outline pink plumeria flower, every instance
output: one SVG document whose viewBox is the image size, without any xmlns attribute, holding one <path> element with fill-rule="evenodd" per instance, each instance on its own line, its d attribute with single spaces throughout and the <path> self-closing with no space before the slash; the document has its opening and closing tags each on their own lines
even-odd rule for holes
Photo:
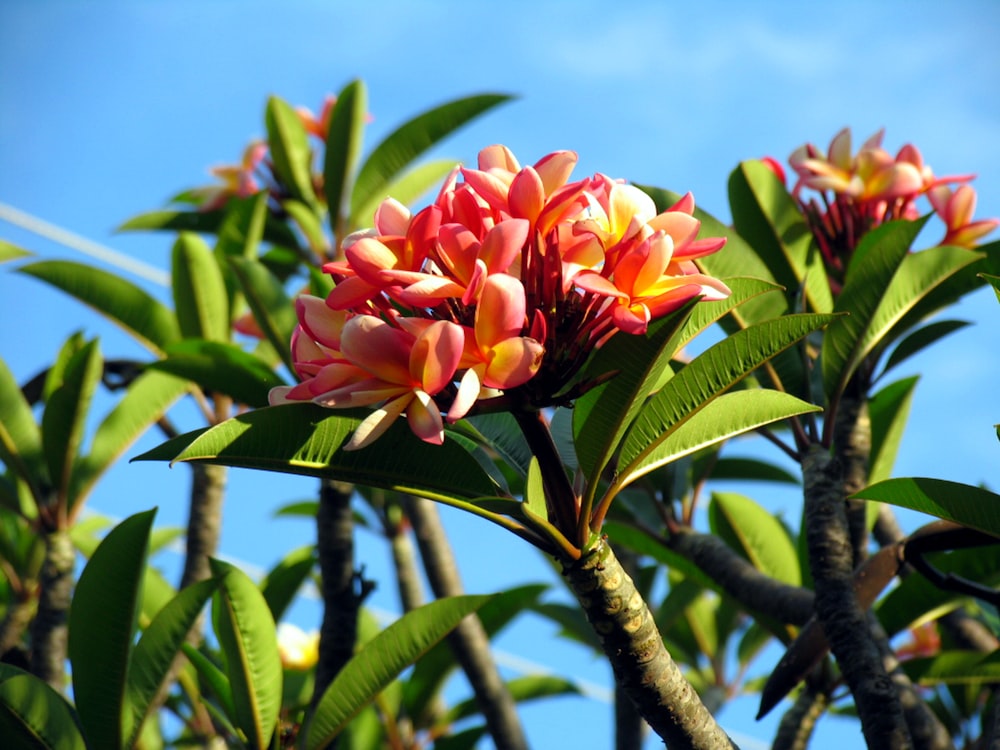
<svg viewBox="0 0 1000 750">
<path fill-rule="evenodd" d="M 940 244 L 974 248 L 979 240 L 994 230 L 1000 223 L 999 219 L 972 220 L 977 198 L 975 190 L 971 185 L 963 184 L 953 191 L 948 185 L 941 184 L 928 190 L 928 197 L 935 211 L 946 225 L 946 233 Z"/>
</svg>

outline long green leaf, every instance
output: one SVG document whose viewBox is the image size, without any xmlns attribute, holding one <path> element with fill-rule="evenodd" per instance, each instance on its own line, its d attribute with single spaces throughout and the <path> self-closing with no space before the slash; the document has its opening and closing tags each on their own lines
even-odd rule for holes
<svg viewBox="0 0 1000 750">
<path fill-rule="evenodd" d="M 127 673 L 140 602 L 140 593 L 146 561 L 149 534 L 156 510 L 149 510 L 131 516 L 112 529 L 98 547 L 80 576 L 70 610 L 68 651 L 72 665 L 72 680 L 78 715 L 90 748 L 122 748 Z"/>
<path fill-rule="evenodd" d="M 309 750 L 319 750 L 328 746 L 344 728 L 350 720 L 408 666 L 451 631 L 461 620 L 489 601 L 490 596 L 459 596 L 435 601 L 408 613 L 387 628 L 359 651 L 344 667 L 323 694 L 309 723 L 305 747 Z"/>
<path fill-rule="evenodd" d="M 290 192 L 292 197 L 309 205 L 316 205 L 316 198 L 312 181 L 312 153 L 305 128 L 298 114 L 286 101 L 272 95 L 268 100 L 265 112 L 265 122 L 268 135 L 268 144 L 274 171 L 281 182 Z"/>
<path fill-rule="evenodd" d="M 781 287 L 762 279 L 737 277 L 723 279 L 730 289 L 731 295 L 724 300 L 699 302 L 677 336 L 678 347 L 686 346 L 699 334 L 730 313 L 736 311 L 737 313 L 750 303 L 757 301 L 761 296 L 780 297 L 778 293 L 767 294 L 771 292 L 781 292 Z"/>
<path fill-rule="evenodd" d="M 735 493 L 713 493 L 709 509 L 709 516 L 712 530 L 763 573 L 786 584 L 797 586 L 801 584 L 801 578 L 797 552 L 788 532 L 777 518 L 751 499 Z"/>
<path fill-rule="evenodd" d="M 926 657 L 907 660 L 903 662 L 903 668 L 914 683 L 926 686 L 931 686 L 943 684 L 980 686 L 984 683 L 995 684 L 1000 681 L 1000 662 L 988 654 L 972 650 L 953 650 L 941 652 L 932 657 Z"/>
<path fill-rule="evenodd" d="M 442 500 L 470 500 L 495 494 L 496 485 L 467 451 L 449 439 L 441 446 L 433 446 L 417 439 L 406 424 L 397 421 L 372 447 L 356 451 L 345 451 L 341 448 L 362 420 L 307 403 L 264 408 L 231 419 L 206 431 L 191 433 L 138 457 L 143 460 L 191 461 L 200 460 L 226 465 L 337 479 L 362 485 L 402 491 Z"/>
<path fill-rule="evenodd" d="M 4 360 L 0 356 L 0 460 L 28 486 L 36 500 L 41 499 L 42 487 L 48 484 L 48 475 L 42 447 L 42 433 L 36 422 L 30 405 L 24 397 L 20 387 Z"/>
<path fill-rule="evenodd" d="M 807 413 L 820 411 L 820 407 L 808 403 L 788 394 L 764 389 L 754 389 L 722 394 L 675 422 L 663 424 L 661 433 L 626 465 L 619 463 L 618 474 L 612 486 L 617 491 L 657 468 L 690 454 L 736 436 L 785 419 Z M 622 460 L 626 456 L 623 449 Z"/>
<path fill-rule="evenodd" d="M 597 479 L 611 458 L 630 423 L 635 419 L 650 392 L 659 385 L 670 366 L 670 359 L 675 354 L 674 337 L 696 303 L 690 303 L 674 313 L 652 323 L 644 336 L 616 335 L 597 352 L 587 366 L 588 377 L 597 377 L 615 373 L 611 379 L 592 389 L 576 400 L 573 416 L 573 430 L 577 457 L 588 479 L 591 496 L 596 489 Z"/>
<path fill-rule="evenodd" d="M 912 397 L 918 378 L 914 376 L 896 382 L 882 389 L 869 399 L 868 406 L 871 425 L 871 445 L 869 463 L 869 482 L 874 483 L 890 478 L 909 414 Z"/>
<path fill-rule="evenodd" d="M 189 233 L 182 233 L 173 246 L 172 259 L 172 288 L 177 319 L 182 336 L 217 341 L 228 341 L 230 333 L 229 322 L 228 295 L 223 275 L 219 263 L 206 243 L 199 236 Z"/>
<path fill-rule="evenodd" d="M 132 710 L 130 735 L 125 746 L 129 750 L 135 746 L 154 699 L 169 671 L 174 659 L 209 598 L 219 585 L 214 578 L 195 583 L 180 592 L 162 608 L 145 630 L 133 652 L 129 669 L 126 688 Z"/>
<path fill-rule="evenodd" d="M 851 262 L 843 288 L 837 300 L 835 311 L 847 313 L 829 326 L 824 337 L 821 355 L 821 365 L 825 393 L 830 400 L 841 390 L 854 372 L 867 350 L 863 343 L 868 336 L 873 318 L 893 279 L 925 221 L 901 221 L 888 222 L 866 234 L 859 243 Z"/>
<path fill-rule="evenodd" d="M 686 365 L 655 394 L 641 411 L 623 441 L 619 467 L 630 467 L 658 446 L 664 429 L 684 421 L 781 351 L 833 319 L 832 315 L 800 314 L 767 321 L 737 332 L 714 345 Z"/>
<path fill-rule="evenodd" d="M 367 204 L 359 206 L 356 212 L 352 212 L 352 219 L 358 222 L 354 227 L 360 227 L 369 225 L 379 204 L 385 197 L 390 196 L 404 205 L 412 205 L 420 198 L 439 185 L 442 181 L 458 164 L 454 159 L 440 159 L 414 165 L 387 183 L 383 194 L 375 194 Z"/>
<path fill-rule="evenodd" d="M 166 358 L 149 364 L 149 369 L 160 371 L 194 382 L 206 390 L 227 395 L 239 403 L 254 407 L 267 406 L 269 389 L 284 383 L 282 379 L 262 360 L 232 343 L 190 338 L 171 345 L 166 350 Z"/>
<path fill-rule="evenodd" d="M 801 286 L 809 301 L 811 311 L 829 313 L 834 306 L 831 290 L 821 258 L 801 210 L 782 182 L 762 161 L 744 161 L 731 174 L 729 182 L 729 195 L 735 228 L 767 263 L 777 281 L 796 294 Z"/>
<path fill-rule="evenodd" d="M 210 560 L 211 567 L 220 584 L 216 599 L 219 611 L 213 619 L 218 628 L 217 636 L 226 659 L 236 719 L 250 746 L 259 750 L 266 749 L 275 730 L 281 705 L 282 668 L 277 643 L 276 627 L 264 598 L 257 586 L 240 569 L 217 560 Z"/>
<path fill-rule="evenodd" d="M 580 688 L 570 680 L 553 675 L 540 675 L 529 675 L 513 679 L 506 683 L 506 687 L 512 699 L 518 704 L 539 699 L 581 694 Z M 482 711 L 476 699 L 470 698 L 454 705 L 447 711 L 444 720 L 450 723 L 459 721 L 476 715 Z"/>
<path fill-rule="evenodd" d="M 288 297 L 282 284 L 267 267 L 257 260 L 231 256 L 229 262 L 241 286 L 244 295 L 258 325 L 290 371 L 294 373 L 294 365 L 291 358 L 290 347 L 290 339 L 298 321 L 296 315 L 294 305 Z"/>
<path fill-rule="evenodd" d="M 172 311 L 139 287 L 121 277 L 95 267 L 70 261 L 41 261 L 19 267 L 18 272 L 32 276 L 64 292 L 92 308 L 119 326 L 154 353 L 161 353 L 166 345 L 180 337 L 177 321 Z"/>
<path fill-rule="evenodd" d="M 324 190 L 327 204 L 330 227 L 336 239 L 341 240 L 352 227 L 347 215 L 350 210 L 350 189 L 360 156 L 363 141 L 365 120 L 367 113 L 367 91 L 364 83 L 358 79 L 350 83 L 338 94 L 337 101 L 331 114 L 324 160 Z"/>
<path fill-rule="evenodd" d="M 901 340 L 886 360 L 882 370 L 882 375 L 921 351 L 954 332 L 969 325 L 968 321 L 950 320 L 942 320 L 923 326 Z"/>
<path fill-rule="evenodd" d="M 64 698 L 43 681 L 10 665 L 0 664 L 0 735 L 4 747 L 19 750 L 86 750 L 86 746 L 70 707 Z"/>
<path fill-rule="evenodd" d="M 979 256 L 963 248 L 946 246 L 907 255 L 900 265 L 899 270 L 892 280 L 861 342 L 861 356 L 866 355 L 870 352 L 883 349 L 906 331 L 899 324 L 906 321 L 907 314 L 936 289 L 966 268 L 976 264 Z"/>
<path fill-rule="evenodd" d="M 873 485 L 855 494 L 855 498 L 883 502 L 917 511 L 962 524 L 986 533 L 1000 537 L 1000 495 L 972 486 L 944 480 L 925 478 L 899 478 L 886 480 Z"/>
<path fill-rule="evenodd" d="M 94 392 L 101 376 L 103 364 L 99 349 L 95 340 L 88 343 L 73 355 L 66 368 L 61 383 L 49 397 L 42 418 L 42 442 L 52 484 L 63 502 L 68 502 L 70 484 L 74 465 L 77 460 L 86 426 L 86 419 Z"/>
<path fill-rule="evenodd" d="M 185 210 L 159 210 L 139 214 L 118 227 L 118 231 L 138 231 L 151 230 L 175 232 L 193 232 L 201 234 L 217 234 L 222 228 L 226 220 L 227 214 L 226 210 L 197 211 Z M 268 215 L 265 224 L 263 237 L 266 241 L 285 248 L 298 249 L 299 243 L 294 233 L 286 223 Z"/>
<path fill-rule="evenodd" d="M 360 169 L 351 198 L 351 211 L 352 223 L 363 225 L 368 217 L 359 214 L 360 210 L 386 196 L 389 183 L 415 159 L 450 134 L 478 116 L 510 99 L 509 95 L 481 94 L 448 102 L 423 113 L 405 123 L 383 140 L 369 155 Z"/>
<path fill-rule="evenodd" d="M 403 688 L 403 704 L 408 715 L 414 718 L 418 726 L 423 726 L 427 711 L 443 688 L 447 679 L 458 667 L 451 649 L 445 641 L 434 646 L 418 661 Z M 492 639 L 516 617 L 523 612 L 534 608 L 547 587 L 542 584 L 528 584 L 501 592 L 495 595 L 477 611 L 477 616 L 488 637 Z"/>
<path fill-rule="evenodd" d="M 80 459 L 74 472 L 70 501 L 73 508 L 83 503 L 99 477 L 154 423 L 190 388 L 184 380 L 165 374 L 148 372 L 141 375 L 130 384 L 125 394 L 98 427 L 91 442 L 90 452 Z"/>
</svg>

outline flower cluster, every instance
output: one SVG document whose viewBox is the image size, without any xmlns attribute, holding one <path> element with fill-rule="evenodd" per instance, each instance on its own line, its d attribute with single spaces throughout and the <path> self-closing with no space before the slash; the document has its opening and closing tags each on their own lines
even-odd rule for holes
<svg viewBox="0 0 1000 750">
<path fill-rule="evenodd" d="M 838 287 L 842 284 L 846 266 L 861 237 L 876 226 L 893 219 L 915 219 L 919 214 L 917 199 L 924 194 L 947 227 L 941 244 L 971 247 L 1000 223 L 996 220 L 972 221 L 976 199 L 975 192 L 969 183 L 974 175 L 936 177 L 915 146 L 907 143 L 894 157 L 882 147 L 884 131 L 880 131 L 864 142 L 856 154 L 852 154 L 851 133 L 846 127 L 834 137 L 826 154 L 812 144 L 803 145 L 791 155 L 789 162 L 797 177 L 791 192 L 799 202 L 819 245 L 832 282 Z M 766 163 L 784 181 L 784 172 L 774 160 L 768 159 Z M 806 189 L 813 191 L 819 196 L 802 197 Z"/>
<path fill-rule="evenodd" d="M 601 174 L 570 182 L 577 154 L 560 150 L 523 169 L 508 148 L 497 145 L 480 152 L 477 169 L 456 168 L 432 204 L 415 214 L 393 199 L 386 199 L 375 213 L 375 228 L 349 236 L 342 244 L 343 259 L 323 266 L 337 283 L 326 299 L 305 295 L 296 300 L 299 324 L 291 344 L 300 384 L 272 390 L 271 403 L 308 399 L 332 408 L 376 407 L 353 435 L 348 448 L 367 446 L 404 413 L 414 433 L 427 442 L 442 443 L 444 420 L 455 421 L 468 414 L 477 401 L 504 396 L 505 403 L 533 409 L 567 400 L 575 376 L 591 351 L 619 331 L 642 335 L 652 320 L 672 312 L 694 298 L 722 299 L 730 293 L 723 283 L 700 272 L 694 260 L 722 248 L 724 238 L 697 239 L 700 226 L 690 193 L 668 210 L 658 214 L 651 198 L 639 189 Z"/>
</svg>

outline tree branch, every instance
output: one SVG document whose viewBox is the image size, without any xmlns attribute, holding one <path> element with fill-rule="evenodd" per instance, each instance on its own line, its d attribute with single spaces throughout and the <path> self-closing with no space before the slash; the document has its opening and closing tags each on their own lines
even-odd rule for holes
<svg viewBox="0 0 1000 750">
<path fill-rule="evenodd" d="M 39 577 L 39 599 L 36 613 L 30 629 L 31 637 L 31 671 L 60 693 L 64 692 L 66 677 L 65 670 L 68 642 L 68 618 L 74 581 L 75 550 L 68 531 L 61 529 L 43 531 L 45 548 L 44 559 Z"/>
<path fill-rule="evenodd" d="M 606 541 L 602 539 L 577 561 L 565 561 L 563 571 L 594 629 L 611 664 L 618 684 L 624 689 L 653 730 L 673 750 L 716 750 L 735 747 L 667 652 L 650 611 Z"/>
</svg>

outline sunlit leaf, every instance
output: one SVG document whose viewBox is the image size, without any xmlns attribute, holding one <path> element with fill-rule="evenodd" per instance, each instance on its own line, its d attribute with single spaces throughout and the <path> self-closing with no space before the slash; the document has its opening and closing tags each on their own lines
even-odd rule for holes
<svg viewBox="0 0 1000 750">
<path fill-rule="evenodd" d="M 180 592 L 162 608 L 146 629 L 133 650 L 126 687 L 132 712 L 132 729 L 125 747 L 130 748 L 135 745 L 156 696 L 168 674 L 174 659 L 209 598 L 218 586 L 214 578 L 195 583 Z"/>
<path fill-rule="evenodd" d="M 843 288 L 836 302 L 835 311 L 848 313 L 829 325 L 824 337 L 821 356 L 824 390 L 828 398 L 839 393 L 871 346 L 864 343 L 867 339 L 871 344 L 873 319 L 884 297 L 888 297 L 889 286 L 907 255 L 910 247 L 925 222 L 900 220 L 886 223 L 867 233 L 860 241 L 850 264 Z"/>
<path fill-rule="evenodd" d="M 787 584 L 797 586 L 802 583 L 796 549 L 786 529 L 777 518 L 751 499 L 735 493 L 714 493 L 708 510 L 713 533 L 719 535 L 734 549 L 753 564 L 756 568 L 770 577 Z"/>
<path fill-rule="evenodd" d="M 311 205 L 317 202 L 312 181 L 311 149 L 304 126 L 297 112 L 285 101 L 272 95 L 268 100 L 265 112 L 265 122 L 268 135 L 268 143 L 272 165 L 276 175 L 280 181 L 291 193 L 292 197 Z"/>
<path fill-rule="evenodd" d="M 729 196 L 735 228 L 750 244 L 758 255 L 764 259 L 777 282 L 796 295 L 802 289 L 807 297 L 812 311 L 826 313 L 833 310 L 833 300 L 825 268 L 801 209 L 778 177 L 761 161 L 743 161 L 732 173 L 729 180 Z"/>
<path fill-rule="evenodd" d="M 0 239 L 0 263 L 32 256 L 35 254 L 6 240 Z"/>
<path fill-rule="evenodd" d="M 451 101 L 427 111 L 410 120 L 388 135 L 369 155 L 359 170 L 351 200 L 351 215 L 353 224 L 363 226 L 371 220 L 360 212 L 387 195 L 389 185 L 412 161 L 453 132 L 483 113 L 510 99 L 509 95 L 481 94 Z"/>
<path fill-rule="evenodd" d="M 384 189 L 384 195 L 374 194 L 368 204 L 359 206 L 352 214 L 352 220 L 357 222 L 356 226 L 363 227 L 370 225 L 375 211 L 380 203 L 385 197 L 390 196 L 404 205 L 410 206 L 427 193 L 438 186 L 457 165 L 454 159 L 440 159 L 414 165 L 390 181 Z"/>
<path fill-rule="evenodd" d="M 232 466 L 261 469 L 335 479 L 369 486 L 395 489 L 436 499 L 471 499 L 494 495 L 497 486 L 466 450 L 448 439 L 442 446 L 433 446 L 417 439 L 405 423 L 397 422 L 371 447 L 356 451 L 344 451 L 342 447 L 361 421 L 357 416 L 349 416 L 307 403 L 264 408 L 238 416 L 208 430 L 191 433 L 142 455 L 139 459 L 178 461 L 201 460 Z"/>
<path fill-rule="evenodd" d="M 139 287 L 119 276 L 91 266 L 70 261 L 41 261 L 20 266 L 18 272 L 32 276 L 66 293 L 100 313 L 134 337 L 145 347 L 159 354 L 166 345 L 180 337 L 177 321 L 172 311 Z"/>
<path fill-rule="evenodd" d="M 408 666 L 451 631 L 465 616 L 475 611 L 489 600 L 490 596 L 461 596 L 438 600 L 410 612 L 391 625 L 361 649 L 342 669 L 324 692 L 308 725 L 305 746 L 307 750 L 319 750 L 328 746 L 352 718 Z"/>
<path fill-rule="evenodd" d="M 902 662 L 902 666 L 908 677 L 916 684 L 930 686 L 942 684 L 959 685 L 975 685 L 1000 682 L 1000 661 L 987 654 L 973 650 L 957 651 L 943 651 L 931 657 L 914 658 Z"/>
<path fill-rule="evenodd" d="M 251 747 L 261 750 L 267 747 L 275 730 L 281 703 L 281 679 L 282 669 L 277 643 L 276 627 L 263 596 L 252 580 L 236 567 L 213 559 L 209 562 L 220 586 L 214 601 L 218 610 L 213 618 L 218 628 L 217 636 L 226 660 L 236 720 Z"/>
<path fill-rule="evenodd" d="M 45 682 L 28 673 L 7 664 L 0 664 L 0 735 L 6 747 L 19 750 L 86 750 L 86 746 L 70 707 L 66 700 Z"/>
<path fill-rule="evenodd" d="M 354 80 L 342 89 L 332 110 L 326 142 L 324 169 L 324 188 L 331 230 L 340 241 L 349 229 L 351 222 L 344 222 L 348 214 L 353 213 L 350 207 L 351 199 L 351 187 L 362 148 L 365 120 L 367 113 L 367 89 L 362 81 Z"/>
<path fill-rule="evenodd" d="M 1000 538 L 1000 496 L 981 488 L 944 480 L 925 478 L 897 478 L 876 483 L 857 493 L 852 497 L 887 503 L 953 521 Z"/>
<path fill-rule="evenodd" d="M 274 566 L 261 583 L 261 591 L 275 622 L 280 621 L 285 611 L 317 565 L 316 551 L 314 546 L 310 545 L 291 551 L 278 564 Z"/>
<path fill-rule="evenodd" d="M 871 447 L 869 461 L 869 482 L 874 483 L 890 478 L 909 414 L 913 394 L 918 380 L 916 376 L 892 383 L 869 398 L 868 406 L 871 429 Z"/>
<path fill-rule="evenodd" d="M 42 446 L 42 436 L 30 406 L 5 361 L 0 356 L 0 460 L 30 487 L 34 496 L 40 499 L 42 485 L 47 479 L 47 471 Z"/>
<path fill-rule="evenodd" d="M 618 475 L 613 486 L 618 490 L 640 477 L 670 462 L 733 437 L 794 416 L 820 411 L 820 408 L 788 394 L 776 391 L 755 389 L 721 394 L 675 422 L 662 424 L 660 433 L 639 452 L 634 455 L 623 447 L 622 462 L 629 455 L 632 462 L 618 465 Z M 629 434 L 624 445 L 629 446 Z"/>
<path fill-rule="evenodd" d="M 171 210 L 167 209 L 148 212 L 137 215 L 118 227 L 118 231 L 154 230 L 176 232 L 188 231 L 203 234 L 217 234 L 225 223 L 227 212 L 223 210 L 198 211 L 194 210 Z M 266 220 L 263 237 L 266 241 L 287 248 L 298 248 L 298 242 L 294 234 L 286 223 L 269 216 Z"/>
<path fill-rule="evenodd" d="M 950 320 L 942 320 L 919 328 L 901 341 L 887 358 L 883 368 L 883 374 L 923 350 L 954 332 L 969 325 L 968 321 Z"/>
<path fill-rule="evenodd" d="M 644 406 L 623 440 L 618 466 L 632 470 L 663 442 L 663 430 L 682 423 L 779 352 L 830 321 L 832 315 L 787 315 L 776 320 L 767 321 L 734 333 L 711 347 L 682 368 Z"/>
<path fill-rule="evenodd" d="M 68 651 L 72 666 L 72 680 L 77 713 L 90 747 L 117 748 L 122 747 L 127 673 L 140 601 L 141 584 L 146 562 L 149 534 L 156 510 L 138 513 L 126 519 L 112 529 L 91 556 L 78 581 L 70 610 Z"/>
<path fill-rule="evenodd" d="M 177 319 L 182 336 L 218 341 L 228 341 L 230 333 L 230 319 L 226 286 L 219 263 L 206 243 L 197 235 L 183 232 L 174 244 L 172 254 L 172 288 Z"/>
</svg>

